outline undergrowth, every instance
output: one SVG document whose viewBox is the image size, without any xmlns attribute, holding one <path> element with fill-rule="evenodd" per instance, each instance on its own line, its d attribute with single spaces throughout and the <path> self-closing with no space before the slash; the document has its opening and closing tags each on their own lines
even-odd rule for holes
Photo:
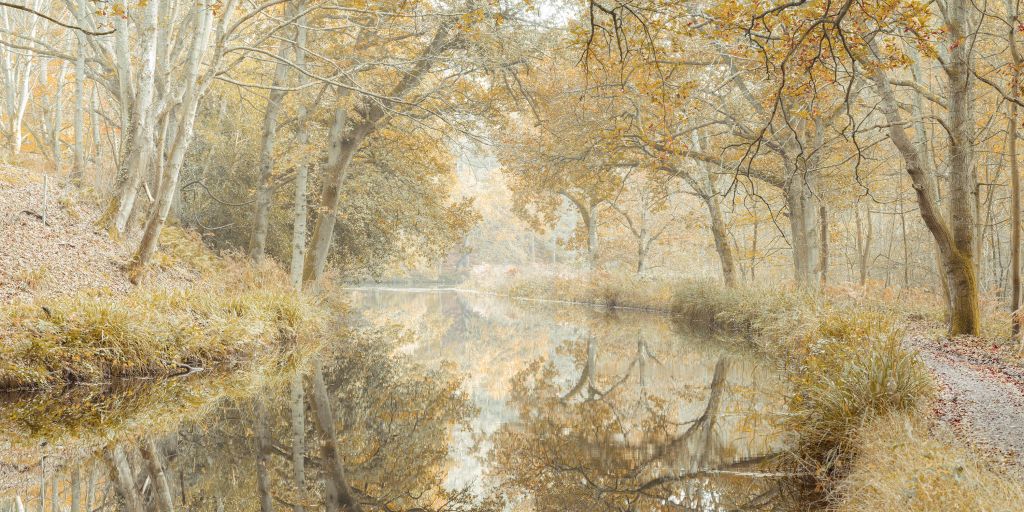
<svg viewBox="0 0 1024 512">
<path fill-rule="evenodd" d="M 483 281 L 466 283 L 466 286 L 513 297 L 550 300 L 659 311 L 668 311 L 675 291 L 673 282 L 644 278 L 635 276 L 601 272 L 588 275 L 564 275 L 540 273 L 525 275 L 517 275 L 506 281 Z"/>
<path fill-rule="evenodd" d="M 293 291 L 284 272 L 271 264 L 256 266 L 239 259 L 213 257 L 196 238 L 172 230 L 161 260 L 166 265 L 187 265 L 196 271 L 195 281 L 182 285 L 163 285 L 155 281 L 132 290 L 126 296 L 102 289 L 60 296 L 41 302 L 11 304 L 0 310 L 0 388 L 39 388 L 75 382 L 102 382 L 125 377 L 166 375 L 208 366 L 248 360 L 269 347 L 307 337 L 318 325 L 319 308 L 307 297 Z"/>
<path fill-rule="evenodd" d="M 926 417 L 919 414 L 894 414 L 876 418 L 856 432 L 856 440 L 860 454 L 851 472 L 839 486 L 839 492 L 845 498 L 836 509 L 840 512 L 878 511 L 925 512 L 940 510 L 962 512 L 1007 512 L 1020 509 L 1024 499 L 1024 485 L 997 467 L 983 463 L 984 455 L 960 445 L 947 433 L 932 434 L 929 430 Z"/>
</svg>

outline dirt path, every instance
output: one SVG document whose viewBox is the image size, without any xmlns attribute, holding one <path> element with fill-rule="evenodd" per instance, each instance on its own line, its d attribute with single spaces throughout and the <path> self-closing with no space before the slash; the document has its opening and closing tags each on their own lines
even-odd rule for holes
<svg viewBox="0 0 1024 512">
<path fill-rule="evenodd" d="M 936 412 L 940 420 L 950 425 L 956 433 L 966 440 L 992 450 L 1019 468 L 1024 468 L 1024 370 L 1000 361 L 993 357 L 952 348 L 948 342 L 939 343 L 921 338 L 911 338 L 909 343 L 919 350 L 921 359 L 931 370 L 940 388 Z"/>
</svg>

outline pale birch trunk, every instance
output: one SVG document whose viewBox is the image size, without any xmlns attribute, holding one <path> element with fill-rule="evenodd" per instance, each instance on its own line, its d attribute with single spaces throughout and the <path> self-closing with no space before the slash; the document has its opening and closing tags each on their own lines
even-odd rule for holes
<svg viewBox="0 0 1024 512">
<path fill-rule="evenodd" d="M 362 508 L 346 479 L 340 448 L 334 422 L 334 418 L 330 401 L 323 378 L 321 361 L 317 360 L 314 364 L 311 379 L 314 419 L 322 438 L 321 451 L 321 461 L 325 490 L 325 512 L 361 512 Z"/>
<path fill-rule="evenodd" d="M 202 57 L 207 45 L 211 30 L 213 18 L 212 6 L 198 6 L 198 26 L 187 63 L 187 71 L 184 77 L 186 87 L 180 107 L 180 116 L 174 126 L 174 139 L 157 194 L 156 203 L 152 209 L 146 223 L 142 238 L 131 265 L 132 269 L 132 280 L 137 283 L 144 269 L 158 247 L 160 233 L 166 221 L 176 192 L 181 169 L 192 134 L 199 103 L 215 72 L 215 64 L 223 53 L 225 26 L 236 2 L 229 0 L 224 7 L 225 16 L 221 18 L 217 31 L 218 36 L 216 48 L 210 62 L 210 66 L 202 80 L 199 73 Z"/>
<path fill-rule="evenodd" d="M 306 248 L 307 212 L 308 165 L 304 159 L 296 168 L 294 204 L 294 218 L 292 236 L 290 267 L 290 279 L 294 288 L 301 291 L 303 282 L 303 267 Z M 305 103 L 299 104 L 295 139 L 297 144 L 303 147 L 309 143 L 308 121 L 309 111 Z M 298 20 L 295 51 L 297 68 L 303 68 L 305 60 L 305 47 L 307 36 L 304 16 Z M 303 9 L 301 3 L 297 10 Z"/>
<path fill-rule="evenodd" d="M 144 4 L 140 19 L 138 47 L 140 51 L 141 68 L 137 81 L 137 89 L 129 117 L 127 109 L 128 85 L 126 81 L 132 71 L 126 49 L 121 47 L 128 43 L 118 38 L 118 73 L 122 98 L 122 121 L 130 124 L 126 141 L 123 161 L 118 173 L 118 191 L 108 210 L 109 221 L 107 227 L 111 233 L 118 236 L 124 234 L 134 207 L 138 192 L 151 157 L 152 135 L 151 110 L 153 106 L 156 63 L 156 21 L 160 0 L 150 0 Z"/>
<path fill-rule="evenodd" d="M 75 99 L 74 122 L 74 147 L 73 151 L 74 163 L 74 174 L 80 181 L 85 171 L 84 139 L 85 135 L 84 110 L 85 51 L 84 34 L 76 33 L 77 49 L 75 64 Z"/>
<path fill-rule="evenodd" d="M 278 44 L 277 56 L 278 60 L 275 67 L 263 119 L 263 128 L 260 146 L 257 191 L 254 218 L 254 226 L 249 243 L 249 257 L 256 261 L 262 260 L 266 247 L 266 240 L 269 228 L 269 217 L 273 199 L 273 190 L 274 150 L 278 125 L 278 117 L 282 107 L 286 92 L 283 88 L 287 82 L 289 69 L 288 59 L 294 45 L 285 37 Z M 302 7 L 293 2 L 286 10 L 285 16 L 290 17 L 292 10 Z"/>
<path fill-rule="evenodd" d="M 66 81 L 66 61 L 62 60 L 58 68 L 56 84 L 56 90 L 53 104 L 54 108 L 54 112 L 51 136 L 52 149 L 55 171 L 55 175 L 59 176 L 62 172 L 62 159 L 61 136 L 63 120 L 62 117 L 63 110 L 61 103 L 65 81 Z"/>
<path fill-rule="evenodd" d="M 160 512 L 174 512 L 174 504 L 169 483 L 166 474 L 163 462 L 159 450 L 155 444 L 151 439 L 148 439 L 140 444 L 139 449 L 153 483 L 155 500 Z"/>
</svg>

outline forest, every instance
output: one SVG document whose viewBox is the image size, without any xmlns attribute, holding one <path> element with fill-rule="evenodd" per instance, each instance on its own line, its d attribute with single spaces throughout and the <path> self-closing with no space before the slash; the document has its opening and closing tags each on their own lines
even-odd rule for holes
<svg viewBox="0 0 1024 512">
<path fill-rule="evenodd" d="M 1024 129 L 1024 21 L 1020 1 L 912 0 L 1 0 L 0 13 L 0 449 L 0 511 L 324 510 L 349 512 L 747 510 L 1012 511 L 1024 503 L 1024 369 L 1019 155 Z"/>
</svg>

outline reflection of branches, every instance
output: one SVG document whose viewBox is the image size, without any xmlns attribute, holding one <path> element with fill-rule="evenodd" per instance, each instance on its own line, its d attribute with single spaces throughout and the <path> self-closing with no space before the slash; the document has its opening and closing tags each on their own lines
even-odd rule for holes
<svg viewBox="0 0 1024 512">
<path fill-rule="evenodd" d="M 695 420 L 685 432 L 668 443 L 660 447 L 649 457 L 649 462 L 666 458 L 685 444 L 699 431 L 704 437 L 700 460 L 702 466 L 712 448 L 712 434 L 719 411 L 725 386 L 728 363 L 726 358 L 721 357 L 716 364 L 711 384 L 709 397 L 703 413 Z"/>
<path fill-rule="evenodd" d="M 778 478 L 792 475 L 788 473 L 741 471 L 739 470 L 763 464 L 772 460 L 778 455 L 770 454 L 741 459 L 721 465 L 714 469 L 704 469 L 680 473 L 675 475 L 667 475 L 655 478 L 634 489 L 624 490 L 623 492 L 640 493 L 670 483 L 709 477 L 727 475 L 754 478 Z"/>
<path fill-rule="evenodd" d="M 594 370 L 596 363 L 596 345 L 593 335 L 588 339 L 587 346 L 587 358 L 579 378 L 576 383 L 566 394 L 561 397 L 561 401 L 564 403 L 579 394 L 585 388 L 587 388 L 589 395 L 588 401 L 596 395 L 603 395 L 596 388 L 594 384 Z"/>
<path fill-rule="evenodd" d="M 646 389 L 646 371 L 648 358 L 659 364 L 662 364 L 650 350 L 645 340 L 638 335 L 636 352 L 625 372 L 610 386 L 602 392 L 595 383 L 596 363 L 596 345 L 594 337 L 589 338 L 587 344 L 587 358 L 579 378 L 571 389 L 559 399 L 565 403 L 586 389 L 588 393 L 587 398 L 583 401 L 591 401 L 603 398 L 611 394 L 633 374 L 634 369 L 639 369 L 639 378 L 642 391 Z"/>
</svg>

